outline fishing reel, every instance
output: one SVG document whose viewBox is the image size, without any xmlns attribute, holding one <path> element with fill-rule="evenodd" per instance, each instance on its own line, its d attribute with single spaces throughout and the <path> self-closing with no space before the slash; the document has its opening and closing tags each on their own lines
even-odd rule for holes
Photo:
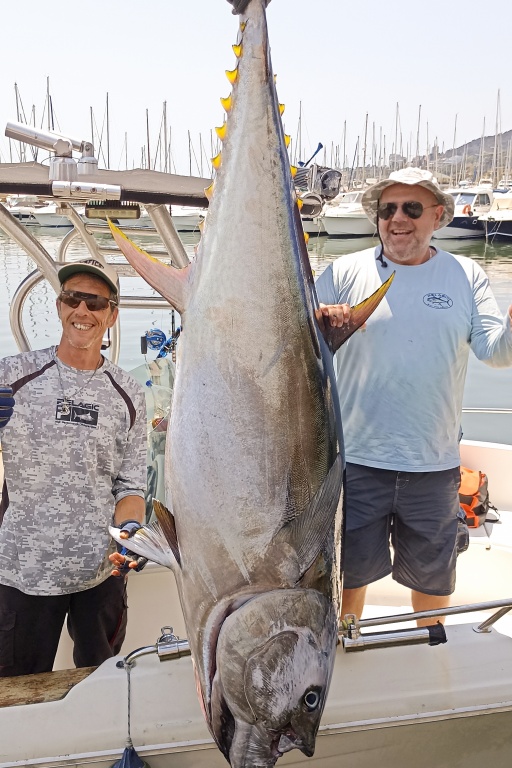
<svg viewBox="0 0 512 768">
<path fill-rule="evenodd" d="M 174 362 L 177 343 L 181 333 L 181 327 L 177 327 L 168 338 L 162 330 L 155 328 L 148 331 L 141 338 L 141 353 L 146 356 L 148 349 L 154 351 L 158 350 L 157 360 L 171 354 Z"/>
</svg>

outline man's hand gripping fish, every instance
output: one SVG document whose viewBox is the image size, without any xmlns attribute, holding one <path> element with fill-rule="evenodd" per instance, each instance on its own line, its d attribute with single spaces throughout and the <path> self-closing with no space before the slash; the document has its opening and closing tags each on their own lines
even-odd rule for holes
<svg viewBox="0 0 512 768">
<path fill-rule="evenodd" d="M 214 739 L 233 768 L 270 768 L 283 753 L 296 747 L 311 757 L 329 686 L 336 652 L 340 590 L 341 516 L 343 453 L 331 354 L 364 322 L 384 295 L 387 285 L 352 311 L 350 325 L 325 329 L 325 341 L 316 322 L 317 301 L 284 136 L 271 66 L 264 0 L 249 0 L 241 18 L 237 68 L 228 74 L 234 88 L 230 98 L 223 100 L 228 120 L 218 132 L 224 143 L 203 236 L 194 262 L 180 270 L 148 257 L 112 225 L 115 240 L 134 268 L 182 314 L 183 329 L 166 452 L 166 507 L 157 504 L 160 523 L 147 526 L 132 537 L 129 547 L 138 553 L 172 568 L 176 577 L 204 713 Z"/>
</svg>

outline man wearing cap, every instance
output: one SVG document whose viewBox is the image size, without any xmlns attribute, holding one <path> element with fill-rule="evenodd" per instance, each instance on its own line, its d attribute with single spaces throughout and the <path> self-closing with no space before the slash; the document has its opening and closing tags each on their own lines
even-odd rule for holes
<svg viewBox="0 0 512 768">
<path fill-rule="evenodd" d="M 0 506 L 0 677 L 51 671 L 65 617 L 74 645 L 75 666 L 95 666 L 119 652 L 126 630 L 125 554 L 118 554 L 107 530 L 112 523 L 123 529 L 129 537 L 144 519 L 146 473 L 146 424 L 144 391 L 137 382 L 101 354 L 103 336 L 114 324 L 118 316 L 119 284 L 115 268 L 91 259 L 64 265 L 58 272 L 61 288 L 56 305 L 63 332 L 57 347 L 23 353 L 0 360 L 0 386 L 11 391 L 0 396 L 0 426 L 5 476 Z M 130 560 L 129 567 L 139 567 L 142 563 Z"/>
<path fill-rule="evenodd" d="M 447 225 L 453 218 L 454 204 L 452 196 L 443 192 L 430 172 L 408 167 L 365 190 L 362 201 L 366 214 L 376 226 L 381 245 L 336 259 L 317 280 L 316 287 L 325 321 L 340 326 L 350 314 L 349 308 L 366 298 L 395 271 L 395 278 L 385 297 L 361 331 L 353 335 L 335 356 L 335 368 L 341 407 L 347 465 L 343 613 L 362 614 L 367 585 L 391 573 L 396 581 L 412 590 L 412 606 L 417 611 L 447 607 L 454 589 L 458 531 L 464 533 L 464 524 L 460 522 L 458 500 L 462 398 L 470 348 L 479 359 L 494 367 L 512 366 L 512 305 L 504 319 L 482 268 L 470 258 L 449 254 L 430 245 L 433 231 Z"/>
</svg>

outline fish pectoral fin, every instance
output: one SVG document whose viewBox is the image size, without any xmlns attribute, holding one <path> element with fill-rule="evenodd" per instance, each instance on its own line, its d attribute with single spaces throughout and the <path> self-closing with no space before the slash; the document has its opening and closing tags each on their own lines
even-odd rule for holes
<svg viewBox="0 0 512 768">
<path fill-rule="evenodd" d="M 350 318 L 349 322 L 340 327 L 332 327 L 328 326 L 324 332 L 324 336 L 329 348 L 333 354 L 339 349 L 346 340 L 365 323 L 382 300 L 390 286 L 396 273 L 394 271 L 389 278 L 369 297 L 364 300 L 360 303 L 351 308 Z"/>
<path fill-rule="evenodd" d="M 177 535 L 174 516 L 161 502 L 156 499 L 153 499 L 153 508 L 159 524 L 164 535 L 178 564 L 181 565 L 181 558 Z"/>
<path fill-rule="evenodd" d="M 113 527 L 109 527 L 109 532 L 113 539 L 128 550 L 166 567 L 174 570 L 180 566 L 168 542 L 165 534 L 159 522 L 155 521 L 138 529 L 135 534 L 128 539 L 120 538 L 120 529 Z"/>
<path fill-rule="evenodd" d="M 299 569 L 301 577 L 314 562 L 324 543 L 329 530 L 334 521 L 342 488 L 343 474 L 343 467 L 342 456 L 338 454 L 325 479 L 302 513 L 284 525 L 277 535 L 276 539 L 283 539 L 295 549 L 297 555 Z"/>
<path fill-rule="evenodd" d="M 181 314 L 185 311 L 188 301 L 190 279 L 192 268 L 192 264 L 180 269 L 165 264 L 157 258 L 150 255 L 140 248 L 108 219 L 109 226 L 113 237 L 117 245 L 132 267 L 161 295 Z"/>
</svg>

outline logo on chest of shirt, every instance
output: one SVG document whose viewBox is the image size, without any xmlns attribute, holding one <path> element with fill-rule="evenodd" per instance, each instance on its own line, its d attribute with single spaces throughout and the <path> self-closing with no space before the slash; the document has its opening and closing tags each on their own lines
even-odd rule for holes
<svg viewBox="0 0 512 768">
<path fill-rule="evenodd" d="M 80 401 L 76 403 L 72 400 L 57 399 L 57 402 L 55 418 L 57 422 L 66 422 L 75 423 L 90 427 L 96 427 L 98 423 L 99 413 L 99 405 L 91 403 L 85 403 Z"/>
<path fill-rule="evenodd" d="M 423 298 L 423 303 L 427 306 L 431 308 L 440 309 L 450 309 L 453 305 L 453 301 L 448 295 L 441 293 L 427 293 Z"/>
</svg>

